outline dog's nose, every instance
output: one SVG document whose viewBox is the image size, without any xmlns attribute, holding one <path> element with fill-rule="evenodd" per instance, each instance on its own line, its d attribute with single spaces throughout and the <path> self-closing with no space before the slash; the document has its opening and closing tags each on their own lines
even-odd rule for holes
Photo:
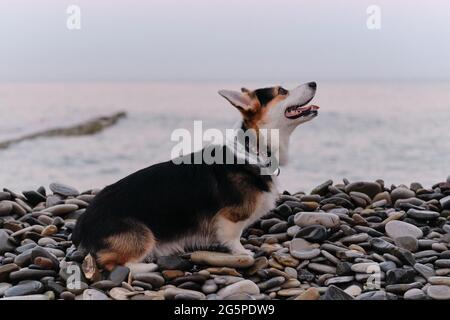
<svg viewBox="0 0 450 320">
<path fill-rule="evenodd" d="M 309 82 L 308 85 L 310 88 L 315 89 L 317 88 L 317 86 L 316 82 Z"/>
</svg>

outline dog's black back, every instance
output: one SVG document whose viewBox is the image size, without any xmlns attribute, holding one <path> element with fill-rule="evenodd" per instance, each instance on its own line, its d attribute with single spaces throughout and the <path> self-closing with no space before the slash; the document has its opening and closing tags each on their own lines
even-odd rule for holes
<svg viewBox="0 0 450 320">
<path fill-rule="evenodd" d="M 243 205 L 246 187 L 263 191 L 269 191 L 270 176 L 260 175 L 259 167 L 248 164 L 205 164 L 202 160 L 200 164 L 176 164 L 172 161 L 162 162 L 136 172 L 102 190 L 96 197 L 78 221 L 72 236 L 73 243 L 89 251 L 97 252 L 105 247 L 104 239 L 114 235 L 126 232 L 133 228 L 138 230 L 143 225 L 147 226 L 152 232 L 157 241 L 171 241 L 190 233 L 197 232 L 201 221 L 210 219 L 223 207 L 237 207 Z M 246 185 L 236 186 L 236 181 L 232 178 L 237 176 L 242 177 Z M 223 157 L 227 156 L 228 148 L 220 146 L 223 150 Z M 193 163 L 196 157 L 194 153 L 187 156 Z"/>
</svg>

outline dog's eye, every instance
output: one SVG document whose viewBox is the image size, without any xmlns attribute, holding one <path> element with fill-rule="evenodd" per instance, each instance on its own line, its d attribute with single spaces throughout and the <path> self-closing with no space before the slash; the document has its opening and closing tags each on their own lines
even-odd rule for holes
<svg viewBox="0 0 450 320">
<path fill-rule="evenodd" d="M 285 89 L 281 87 L 279 87 L 278 92 L 279 95 L 287 95 L 288 93 L 289 92 Z"/>
</svg>

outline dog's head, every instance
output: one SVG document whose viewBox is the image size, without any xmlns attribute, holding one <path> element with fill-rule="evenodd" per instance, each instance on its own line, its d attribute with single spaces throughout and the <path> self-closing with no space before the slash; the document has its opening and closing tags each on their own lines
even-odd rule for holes
<svg viewBox="0 0 450 320">
<path fill-rule="evenodd" d="M 311 120 L 317 116 L 319 107 L 314 105 L 307 105 L 314 98 L 317 86 L 315 82 L 310 82 L 297 87 L 290 91 L 280 86 L 257 89 L 252 91 L 242 87 L 241 92 L 226 90 L 219 91 L 219 94 L 225 98 L 240 111 L 243 117 L 243 121 L 245 129 L 260 129 L 264 128 L 271 129 L 278 129 L 282 130 L 287 129 L 291 131 L 300 124 Z"/>
<path fill-rule="evenodd" d="M 279 148 L 280 156 L 279 162 L 284 165 L 287 161 L 289 137 L 293 130 L 300 124 L 311 120 L 317 116 L 319 107 L 314 105 L 309 105 L 309 103 L 314 97 L 316 92 L 317 86 L 315 82 L 310 82 L 299 86 L 292 90 L 288 90 L 280 86 L 257 89 L 252 91 L 242 87 L 241 92 L 236 91 L 224 90 L 219 91 L 219 94 L 225 98 L 235 107 L 241 112 L 243 119 L 243 127 L 246 129 L 253 129 L 257 131 L 261 129 L 278 129 L 280 134 Z"/>
</svg>

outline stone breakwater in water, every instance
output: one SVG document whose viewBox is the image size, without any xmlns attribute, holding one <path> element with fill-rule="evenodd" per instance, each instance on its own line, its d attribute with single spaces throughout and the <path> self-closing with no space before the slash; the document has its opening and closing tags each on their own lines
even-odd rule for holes
<svg viewBox="0 0 450 320">
<path fill-rule="evenodd" d="M 198 251 L 177 256 L 159 257 L 156 261 L 116 267 L 112 272 L 100 270 L 91 256 L 85 256 L 71 244 L 71 234 L 77 219 L 93 199 L 98 189 L 80 193 L 75 188 L 55 183 L 50 185 L 51 193 L 42 187 L 36 190 L 19 193 L 6 189 L 0 193 L 0 299 L 86 299 L 149 300 L 172 299 L 243 299 L 255 300 L 278 299 L 311 300 L 379 300 L 420 300 L 425 299 L 450 300 L 450 178 L 425 189 L 419 182 L 409 185 L 385 186 L 383 181 L 334 183 L 328 181 L 313 189 L 311 194 L 285 192 L 280 195 L 275 208 L 245 231 L 241 240 L 244 246 L 255 253 L 254 257 L 233 255 L 209 251 Z"/>
</svg>

